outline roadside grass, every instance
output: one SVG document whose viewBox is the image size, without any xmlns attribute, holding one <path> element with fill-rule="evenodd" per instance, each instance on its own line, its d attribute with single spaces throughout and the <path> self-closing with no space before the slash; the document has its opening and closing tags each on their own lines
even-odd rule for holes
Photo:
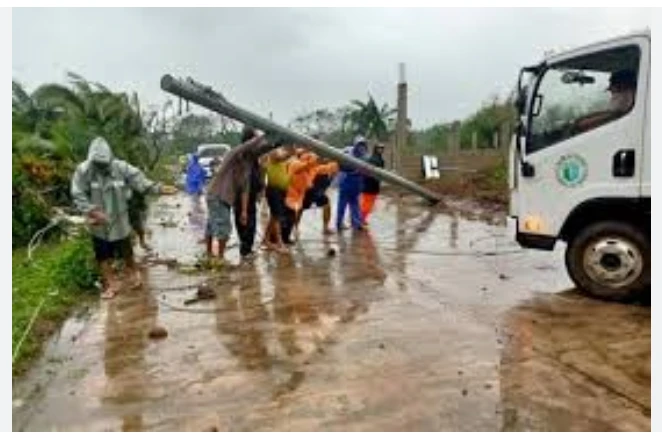
<svg viewBox="0 0 662 444">
<path fill-rule="evenodd" d="M 26 370 L 31 362 L 40 352 L 43 344 L 80 302 L 89 299 L 97 277 L 92 248 L 88 239 L 84 236 L 78 236 L 70 239 L 43 244 L 33 252 L 32 261 L 28 261 L 26 248 L 15 249 L 12 253 L 12 355 L 17 354 L 12 364 L 12 376 L 17 376 Z M 34 322 L 16 354 L 16 350 L 38 306 L 42 303 L 43 298 L 44 302 Z"/>
</svg>

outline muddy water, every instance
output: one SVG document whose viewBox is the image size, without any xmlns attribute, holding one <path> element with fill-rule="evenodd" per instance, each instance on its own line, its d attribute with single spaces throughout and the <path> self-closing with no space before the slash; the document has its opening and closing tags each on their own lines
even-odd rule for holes
<svg viewBox="0 0 662 444">
<path fill-rule="evenodd" d="M 43 358 L 25 378 L 14 385 L 13 430 L 194 430 L 430 431 L 455 430 L 650 430 L 650 308 L 600 303 L 580 297 L 573 290 L 563 268 L 562 251 L 552 253 L 521 251 L 513 244 L 506 228 L 441 213 L 414 204 L 382 199 L 372 220 L 370 234 L 321 237 L 321 212 L 312 209 L 304 216 L 300 242 L 288 257 L 260 252 L 254 263 L 211 274 L 189 274 L 162 261 L 145 262 L 145 288 L 126 292 L 81 318 L 70 320 L 48 346 Z M 151 215 L 152 243 L 161 258 L 174 258 L 192 264 L 200 250 L 205 213 L 183 197 L 169 197 L 154 204 Z M 217 298 L 183 306 L 203 281 L 215 290 Z M 167 329 L 167 338 L 151 339 L 147 335 L 155 325 Z M 229 251 L 230 262 L 238 262 L 236 247 Z"/>
</svg>

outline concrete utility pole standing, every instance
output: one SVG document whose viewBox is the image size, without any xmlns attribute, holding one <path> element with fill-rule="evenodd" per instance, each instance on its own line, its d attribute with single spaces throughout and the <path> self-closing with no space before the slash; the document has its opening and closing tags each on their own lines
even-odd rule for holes
<svg viewBox="0 0 662 444">
<path fill-rule="evenodd" d="M 399 63 L 399 82 L 397 88 L 397 112 L 396 131 L 395 148 L 392 153 L 392 162 L 393 168 L 396 173 L 401 169 L 401 156 L 407 145 L 407 85 L 405 75 L 405 63 Z"/>
</svg>

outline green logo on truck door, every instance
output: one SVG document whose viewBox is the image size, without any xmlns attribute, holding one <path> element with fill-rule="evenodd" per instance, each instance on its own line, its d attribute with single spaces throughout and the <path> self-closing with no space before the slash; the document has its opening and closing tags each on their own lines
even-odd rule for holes
<svg viewBox="0 0 662 444">
<path fill-rule="evenodd" d="M 562 156 L 557 163 L 556 172 L 557 179 L 562 185 L 570 187 L 578 186 L 586 179 L 588 171 L 588 167 L 585 160 L 581 157 L 572 153 L 571 155 Z"/>
</svg>

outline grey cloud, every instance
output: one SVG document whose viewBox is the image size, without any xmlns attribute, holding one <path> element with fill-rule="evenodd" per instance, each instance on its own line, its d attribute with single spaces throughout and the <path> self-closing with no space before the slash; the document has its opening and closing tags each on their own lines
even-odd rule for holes
<svg viewBox="0 0 662 444">
<path fill-rule="evenodd" d="M 394 103 L 398 62 L 405 61 L 410 88 L 410 115 L 416 127 L 464 117 L 492 95 L 508 91 L 513 85 L 519 67 L 539 59 L 547 49 L 578 45 L 650 25 L 650 9 L 527 9 L 523 8 L 469 9 L 232 9 L 228 8 L 208 9 L 109 9 L 13 9 L 13 76 L 31 88 L 42 82 L 63 80 L 65 71 L 70 70 L 113 87 L 137 91 L 144 102 L 157 104 L 168 98 L 159 88 L 159 78 L 166 72 L 193 77 L 217 87 L 237 102 L 265 113 L 272 112 L 278 120 L 286 122 L 298 113 L 322 106 L 338 106 L 371 93 L 380 102 Z"/>
</svg>

